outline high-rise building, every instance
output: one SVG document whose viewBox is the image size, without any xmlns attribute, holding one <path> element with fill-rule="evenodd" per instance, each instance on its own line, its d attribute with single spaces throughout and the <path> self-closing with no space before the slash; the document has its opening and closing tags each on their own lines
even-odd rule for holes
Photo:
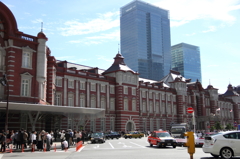
<svg viewBox="0 0 240 159">
<path fill-rule="evenodd" d="M 121 52 L 125 59 L 125 63 L 132 69 L 140 74 L 140 77 L 155 80 L 159 80 L 169 73 L 171 65 L 171 51 L 170 34 L 170 30 L 169 11 L 147 3 L 137 0 L 136 0 L 122 7 L 121 8 L 120 26 L 121 36 Z"/>
<path fill-rule="evenodd" d="M 202 81 L 201 72 L 201 68 L 200 51 L 198 46 L 196 46 L 184 43 L 180 43 L 180 44 L 173 45 L 171 48 L 172 60 L 172 69 L 181 73 L 181 75 L 187 78 L 190 78 L 192 82 L 197 80 L 201 82 Z"/>
</svg>

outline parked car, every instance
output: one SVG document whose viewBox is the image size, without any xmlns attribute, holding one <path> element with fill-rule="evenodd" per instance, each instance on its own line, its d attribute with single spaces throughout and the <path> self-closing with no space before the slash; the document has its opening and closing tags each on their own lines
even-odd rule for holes
<svg viewBox="0 0 240 159">
<path fill-rule="evenodd" d="M 107 140 L 108 139 L 112 139 L 116 138 L 117 139 L 121 138 L 121 134 L 120 134 L 117 132 L 110 132 L 105 134 Z"/>
<path fill-rule="evenodd" d="M 205 153 L 210 153 L 212 156 L 217 157 L 221 156 L 222 158 L 227 159 L 231 158 L 234 156 L 240 156 L 240 148 L 239 150 L 240 142 L 240 131 L 229 131 L 225 132 L 221 132 L 215 135 L 205 137 L 204 144 L 202 148 Z"/>
<path fill-rule="evenodd" d="M 174 148 L 176 148 L 177 144 L 176 138 L 175 140 L 167 131 L 153 131 L 149 137 L 148 136 L 148 141 L 150 145 L 151 148 L 153 145 L 157 145 L 157 147 L 161 147 L 172 146 Z"/>
<path fill-rule="evenodd" d="M 140 132 L 136 131 L 132 131 L 124 135 L 125 140 L 126 139 L 129 138 L 131 139 L 132 138 L 140 138 L 144 137 L 144 134 Z"/>
<path fill-rule="evenodd" d="M 90 138 L 91 143 L 104 143 L 106 138 L 105 137 L 104 133 L 100 132 L 94 132 L 96 133 L 91 133 L 91 140 Z"/>
</svg>

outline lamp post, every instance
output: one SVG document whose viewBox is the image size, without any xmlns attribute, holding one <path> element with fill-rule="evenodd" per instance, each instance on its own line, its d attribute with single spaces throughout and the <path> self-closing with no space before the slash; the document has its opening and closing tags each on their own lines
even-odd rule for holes
<svg viewBox="0 0 240 159">
<path fill-rule="evenodd" d="M 6 86 L 7 90 L 7 99 L 6 112 L 5 127 L 5 132 L 7 132 L 8 128 L 8 110 L 9 96 L 9 88 L 8 81 L 6 76 L 8 75 L 4 74 L 2 79 L 0 79 L 0 83 L 4 86 Z"/>
</svg>

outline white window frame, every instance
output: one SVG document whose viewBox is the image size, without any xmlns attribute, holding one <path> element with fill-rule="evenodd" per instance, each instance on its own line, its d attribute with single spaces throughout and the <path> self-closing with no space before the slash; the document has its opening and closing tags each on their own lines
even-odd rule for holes
<svg viewBox="0 0 240 159">
<path fill-rule="evenodd" d="M 124 87 L 124 94 L 128 94 L 128 87 L 124 86 L 123 89 Z"/>
<path fill-rule="evenodd" d="M 136 95 L 136 88 L 133 88 L 132 86 L 132 95 Z"/>
<path fill-rule="evenodd" d="M 80 90 L 85 90 L 85 82 L 80 82 Z"/>
<path fill-rule="evenodd" d="M 32 69 L 32 52 L 28 51 L 24 51 L 23 49 L 22 56 L 22 68 L 25 68 Z"/>
<path fill-rule="evenodd" d="M 124 110 L 128 110 L 128 98 L 126 96 L 124 99 Z"/>
<path fill-rule="evenodd" d="M 102 109 L 106 109 L 105 98 L 106 97 L 102 97 L 101 100 L 101 107 Z"/>
<path fill-rule="evenodd" d="M 74 88 L 74 80 L 68 80 L 68 88 Z"/>
<path fill-rule="evenodd" d="M 96 91 L 96 83 L 91 83 L 91 91 Z"/>
<path fill-rule="evenodd" d="M 110 98 L 110 110 L 115 110 L 115 98 Z"/>
<path fill-rule="evenodd" d="M 114 86 L 110 86 L 110 94 L 115 94 L 115 90 Z"/>
<path fill-rule="evenodd" d="M 80 107 L 85 107 L 85 95 L 84 94 L 80 94 Z"/>
<path fill-rule="evenodd" d="M 58 77 L 58 75 L 55 80 L 55 86 L 60 87 L 62 87 L 62 77 Z"/>
<path fill-rule="evenodd" d="M 60 93 L 56 93 L 55 100 L 55 105 L 60 105 L 58 106 L 62 105 L 62 94 Z"/>
<path fill-rule="evenodd" d="M 74 94 L 73 93 L 69 93 L 68 96 L 68 106 L 73 107 L 74 107 Z"/>
<path fill-rule="evenodd" d="M 91 108 L 96 108 L 96 97 L 95 96 L 91 96 L 91 106 L 90 104 Z"/>
<path fill-rule="evenodd" d="M 28 73 L 24 73 L 26 74 L 21 74 L 21 90 L 20 94 L 22 94 L 19 96 L 30 97 L 31 93 L 31 88 L 32 78 L 33 76 Z"/>
<path fill-rule="evenodd" d="M 136 111 L 136 99 L 132 99 L 132 111 Z"/>
<path fill-rule="evenodd" d="M 104 93 L 105 93 L 106 86 L 105 85 L 101 85 L 101 92 Z"/>
</svg>

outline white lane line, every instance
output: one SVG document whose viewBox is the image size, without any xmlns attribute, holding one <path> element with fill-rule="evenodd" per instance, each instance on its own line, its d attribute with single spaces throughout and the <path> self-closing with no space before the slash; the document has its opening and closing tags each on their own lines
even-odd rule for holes
<svg viewBox="0 0 240 159">
<path fill-rule="evenodd" d="M 129 142 L 140 147 L 145 148 L 146 148 L 146 147 L 132 142 Z"/>
<path fill-rule="evenodd" d="M 113 145 L 109 142 L 109 144 L 112 148 L 113 149 L 114 149 Z"/>
</svg>

